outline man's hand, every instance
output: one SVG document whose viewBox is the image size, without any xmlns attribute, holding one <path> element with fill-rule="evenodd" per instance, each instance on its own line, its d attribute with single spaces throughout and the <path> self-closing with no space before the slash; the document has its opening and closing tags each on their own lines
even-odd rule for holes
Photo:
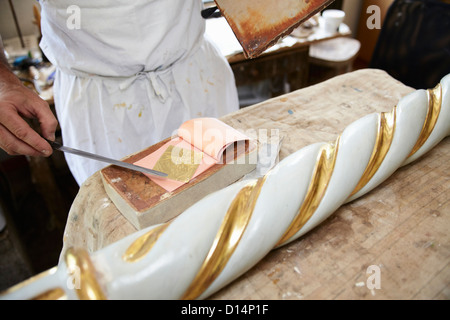
<svg viewBox="0 0 450 320">
<path fill-rule="evenodd" d="M 48 156 L 52 154 L 52 150 L 49 144 L 35 131 L 34 131 L 22 117 L 38 119 L 41 127 L 42 135 L 46 138 L 53 141 L 55 138 L 55 131 L 58 123 L 48 104 L 32 91 L 23 85 L 17 78 L 15 79 L 10 75 L 5 75 L 6 69 L 0 70 L 0 147 L 11 155 Z"/>
<path fill-rule="evenodd" d="M 0 147 L 11 155 L 48 156 L 52 155 L 52 148 L 37 132 L 33 130 L 23 118 L 38 119 L 41 129 L 42 134 L 46 139 L 54 141 L 56 128 L 58 123 L 48 104 L 35 93 L 23 85 L 10 69 L 4 53 L 3 43 L 0 34 Z"/>
</svg>

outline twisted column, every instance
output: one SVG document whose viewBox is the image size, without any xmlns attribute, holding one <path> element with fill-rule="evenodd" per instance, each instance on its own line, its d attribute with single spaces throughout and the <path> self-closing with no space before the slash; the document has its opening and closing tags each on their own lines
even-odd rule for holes
<svg viewBox="0 0 450 320">
<path fill-rule="evenodd" d="M 433 89 L 416 91 L 402 98 L 392 112 L 367 115 L 348 126 L 334 142 L 312 144 L 287 157 L 262 178 L 238 182 L 202 199 L 171 222 L 144 229 L 90 255 L 83 251 L 69 250 L 64 261 L 57 267 L 9 290 L 1 298 L 37 298 L 41 299 L 65 297 L 71 299 L 203 299 L 217 291 L 247 271 L 273 249 L 284 245 L 298 238 L 318 225 L 344 204 L 362 196 L 376 187 L 400 167 L 410 163 L 424 154 L 450 134 L 450 74 Z"/>
</svg>

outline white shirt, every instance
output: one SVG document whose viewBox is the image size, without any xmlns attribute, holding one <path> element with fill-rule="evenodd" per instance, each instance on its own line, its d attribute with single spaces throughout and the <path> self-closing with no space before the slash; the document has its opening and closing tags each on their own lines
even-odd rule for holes
<svg viewBox="0 0 450 320">
<path fill-rule="evenodd" d="M 205 23 L 200 14 L 202 7 L 201 0 L 147 0 L 127 1 L 123 0 L 81 1 L 55 0 L 41 0 L 41 25 L 43 37 L 40 46 L 47 57 L 58 69 L 54 85 L 55 105 L 62 132 L 63 142 L 67 146 L 118 159 L 139 151 L 176 133 L 176 129 L 186 120 L 198 117 L 219 117 L 238 109 L 238 99 L 233 75 L 230 66 L 213 45 L 204 38 Z M 77 182 L 81 184 L 92 174 L 107 164 L 67 154 L 66 160 Z"/>
</svg>

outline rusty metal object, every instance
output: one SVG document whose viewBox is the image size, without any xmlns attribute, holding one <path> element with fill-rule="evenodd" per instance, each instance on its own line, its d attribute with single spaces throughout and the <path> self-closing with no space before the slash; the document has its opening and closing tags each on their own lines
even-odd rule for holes
<svg viewBox="0 0 450 320">
<path fill-rule="evenodd" d="M 333 0 L 244 0 L 215 0 L 215 2 L 232 29 L 243 49 L 246 58 L 254 58 L 258 56 L 268 48 L 274 44 L 282 37 L 291 33 L 293 29 L 330 4 Z"/>
</svg>

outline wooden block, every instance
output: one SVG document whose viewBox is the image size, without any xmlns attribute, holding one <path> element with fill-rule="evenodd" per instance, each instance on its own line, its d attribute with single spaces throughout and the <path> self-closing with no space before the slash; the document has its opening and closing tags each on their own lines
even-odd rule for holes
<svg viewBox="0 0 450 320">
<path fill-rule="evenodd" d="M 289 34 L 302 23 L 335 0 L 285 0 L 281 1 L 267 0 L 215 0 L 218 7 L 224 16 L 237 38 L 243 48 L 246 58 L 253 58 L 259 56 L 261 53 L 274 44 L 281 38 Z"/>
<path fill-rule="evenodd" d="M 135 171 L 111 165 L 101 170 L 102 181 L 106 192 L 119 211 L 139 230 L 149 226 L 169 221 L 208 194 L 223 188 L 237 181 L 245 175 L 255 169 L 257 160 L 257 143 L 247 141 L 244 154 L 237 154 L 235 149 L 233 160 L 226 163 L 215 164 L 207 170 L 172 192 L 168 192 L 142 173 Z M 161 147 L 170 140 L 167 139 L 125 159 L 123 161 L 133 163 L 147 156 Z"/>
</svg>

